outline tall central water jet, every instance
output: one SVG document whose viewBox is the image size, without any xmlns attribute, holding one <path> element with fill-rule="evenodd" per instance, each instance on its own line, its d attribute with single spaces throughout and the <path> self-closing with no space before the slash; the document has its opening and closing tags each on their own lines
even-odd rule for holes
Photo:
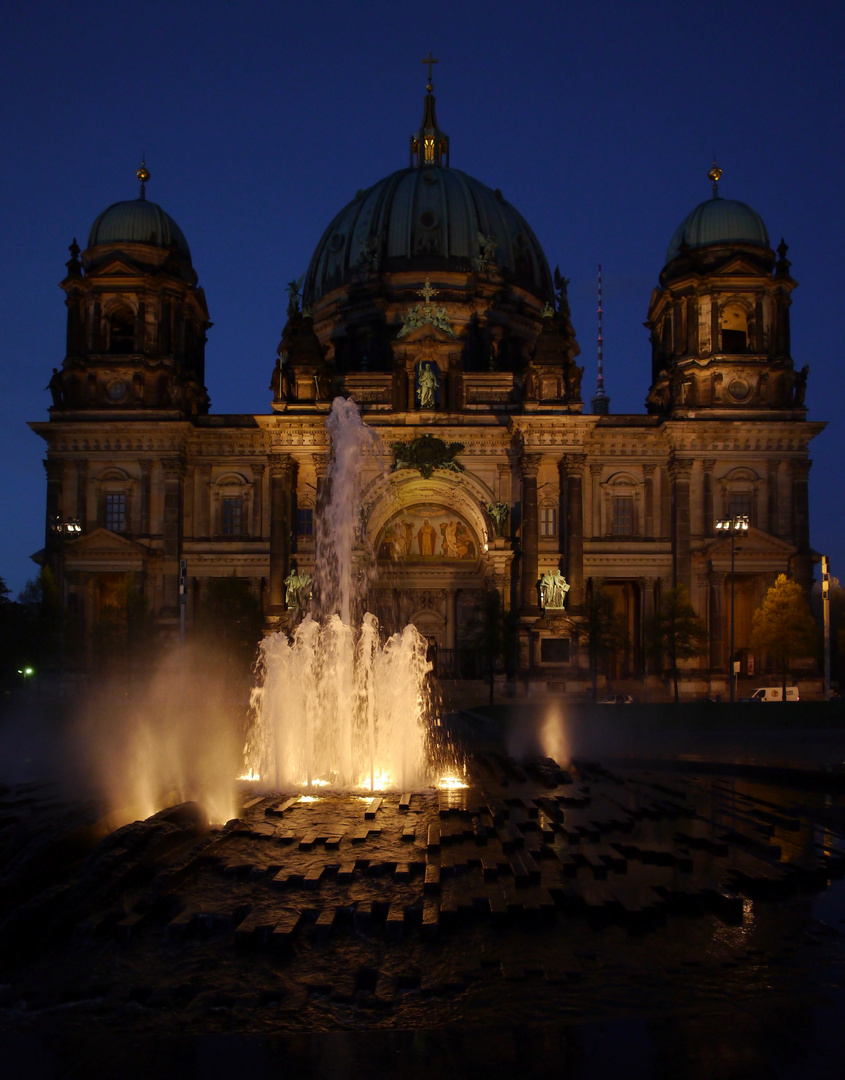
<svg viewBox="0 0 845 1080">
<path fill-rule="evenodd" d="M 364 425 L 354 402 L 336 398 L 327 422 L 332 453 L 326 480 L 326 497 L 318 512 L 314 612 L 306 616 L 290 639 L 281 631 L 266 638 L 261 647 L 262 684 L 253 691 L 253 722 L 245 749 L 245 770 L 280 789 L 327 785 L 335 788 L 408 789 L 428 782 L 427 729 L 428 718 L 426 641 L 412 624 L 382 644 L 377 619 L 367 612 L 357 628 L 353 623 L 358 577 L 355 555 L 359 537 L 365 459 L 377 449 L 377 435 Z"/>
</svg>

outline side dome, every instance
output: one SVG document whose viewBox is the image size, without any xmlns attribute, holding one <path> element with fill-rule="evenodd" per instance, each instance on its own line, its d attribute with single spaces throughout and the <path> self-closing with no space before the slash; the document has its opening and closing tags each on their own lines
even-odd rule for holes
<svg viewBox="0 0 845 1080">
<path fill-rule="evenodd" d="M 147 200 L 142 195 L 139 199 L 116 202 L 104 210 L 94 221 L 88 236 L 88 249 L 103 244 L 112 244 L 124 242 L 143 244 L 164 249 L 175 247 L 177 254 L 190 263 L 191 257 L 189 246 L 182 231 L 170 215 L 155 203 Z"/>
<path fill-rule="evenodd" d="M 481 241 L 493 241 L 496 262 L 512 281 L 546 302 L 554 295 L 546 256 L 528 222 L 501 194 L 460 170 L 439 164 L 401 169 L 361 192 L 335 216 L 320 240 L 308 267 L 303 292 L 306 303 L 313 305 L 329 292 L 367 273 L 471 271 L 478 268 Z"/>
<path fill-rule="evenodd" d="M 714 162 L 707 175 L 713 186 L 712 197 L 696 206 L 682 221 L 671 238 L 665 261 L 666 266 L 680 255 L 683 244 L 692 249 L 713 246 L 749 245 L 769 251 L 770 247 L 768 232 L 760 215 L 745 203 L 735 200 L 721 198 L 718 193 L 718 182 L 723 174 L 721 168 Z"/>
</svg>

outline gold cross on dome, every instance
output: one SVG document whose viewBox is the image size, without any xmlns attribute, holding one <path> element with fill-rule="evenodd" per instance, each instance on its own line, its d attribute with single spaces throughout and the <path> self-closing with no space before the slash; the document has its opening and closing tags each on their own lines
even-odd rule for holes
<svg viewBox="0 0 845 1080">
<path fill-rule="evenodd" d="M 431 83 L 432 71 L 432 65 L 438 63 L 439 61 L 432 57 L 430 49 L 428 57 L 423 59 L 421 62 L 428 66 L 428 82 Z"/>
<path fill-rule="evenodd" d="M 429 278 L 426 278 L 424 286 L 418 293 L 426 302 L 428 305 L 432 298 L 438 295 L 438 291 L 431 286 Z"/>
</svg>

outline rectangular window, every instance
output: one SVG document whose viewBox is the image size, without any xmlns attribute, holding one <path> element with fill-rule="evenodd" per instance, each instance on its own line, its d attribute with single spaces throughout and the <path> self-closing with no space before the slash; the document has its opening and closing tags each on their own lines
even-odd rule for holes
<svg viewBox="0 0 845 1080">
<path fill-rule="evenodd" d="M 310 508 L 298 508 L 298 525 L 297 527 L 298 535 L 304 537 L 311 537 L 313 534 L 313 510 Z"/>
<path fill-rule="evenodd" d="M 243 515 L 243 498 L 239 496 L 224 496 L 222 500 L 222 535 L 234 537 L 242 535 Z"/>
<path fill-rule="evenodd" d="M 125 494 L 106 494 L 105 499 L 105 528 L 110 531 L 117 532 L 123 532 L 126 528 L 126 498 Z"/>
<path fill-rule="evenodd" d="M 557 534 L 557 510 L 553 507 L 541 507 L 540 514 L 540 533 L 542 537 L 555 537 Z"/>
<path fill-rule="evenodd" d="M 633 498 L 629 496 L 613 496 L 611 500 L 611 534 L 616 536 L 627 535 L 633 535 Z"/>
<path fill-rule="evenodd" d="M 570 643 L 569 639 L 542 638 L 540 643 L 541 651 L 541 663 L 568 663 L 570 659 Z"/>
<path fill-rule="evenodd" d="M 750 492 L 730 492 L 728 498 L 728 516 L 734 518 L 743 516 L 748 518 L 751 524 L 752 497 Z"/>
</svg>

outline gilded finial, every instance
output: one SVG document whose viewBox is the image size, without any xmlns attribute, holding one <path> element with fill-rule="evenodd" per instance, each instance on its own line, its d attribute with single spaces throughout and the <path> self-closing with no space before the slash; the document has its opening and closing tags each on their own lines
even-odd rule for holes
<svg viewBox="0 0 845 1080">
<path fill-rule="evenodd" d="M 713 184 L 713 197 L 718 198 L 718 183 L 723 173 L 722 169 L 716 164 L 715 153 L 713 163 L 713 164 L 707 175 Z"/>
<path fill-rule="evenodd" d="M 141 165 L 136 171 L 136 176 L 140 183 L 140 198 L 145 200 L 145 185 L 149 180 L 151 175 L 145 164 L 143 157 Z"/>
</svg>

